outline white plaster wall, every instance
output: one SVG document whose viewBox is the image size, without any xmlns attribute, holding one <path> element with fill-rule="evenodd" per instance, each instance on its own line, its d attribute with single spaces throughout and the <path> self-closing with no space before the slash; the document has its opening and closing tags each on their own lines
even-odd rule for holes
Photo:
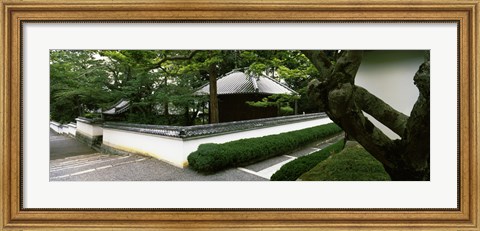
<svg viewBox="0 0 480 231">
<path fill-rule="evenodd" d="M 77 127 L 77 131 L 81 133 L 86 136 L 92 137 L 91 132 L 91 126 L 89 124 L 78 121 L 76 123 Z"/>
<path fill-rule="evenodd" d="M 373 51 L 365 52 L 364 57 L 360 66 L 355 80 L 355 84 L 363 87 L 387 103 L 395 109 L 409 116 L 419 94 L 418 90 L 414 84 L 413 78 L 415 74 L 424 60 L 424 51 L 411 51 L 405 50 L 387 51 Z M 368 118 L 388 136 L 393 139 L 399 138 L 399 136 L 373 118 L 369 115 L 365 113 Z"/>
<path fill-rule="evenodd" d="M 103 135 L 103 131 L 102 126 L 101 128 L 99 124 L 90 124 L 79 121 L 77 121 L 76 127 L 77 131 L 78 131 L 84 135 L 85 135 L 91 138 L 95 136 L 101 136 Z"/>
<path fill-rule="evenodd" d="M 68 134 L 74 136 L 76 135 L 76 126 L 73 124 L 68 124 Z"/>
<path fill-rule="evenodd" d="M 62 125 L 61 128 L 61 134 L 68 134 L 68 125 Z"/>
<path fill-rule="evenodd" d="M 103 129 L 99 124 L 90 125 L 92 126 L 92 135 L 95 136 L 102 136 L 103 134 Z"/>
<path fill-rule="evenodd" d="M 182 139 L 156 135 L 119 130 L 107 128 L 104 128 L 103 132 L 103 144 L 114 148 L 126 151 L 150 156 L 167 162 L 179 167 L 184 167 L 188 164 L 183 154 L 183 143 Z"/>
<path fill-rule="evenodd" d="M 328 118 L 323 118 L 314 120 L 306 121 L 284 125 L 253 130 L 199 138 L 184 139 L 127 131 L 108 128 L 103 128 L 103 144 L 114 148 L 130 152 L 151 156 L 167 162 L 179 167 L 186 167 L 188 164 L 187 158 L 190 153 L 196 150 L 200 144 L 209 143 L 223 143 L 240 139 L 258 137 L 308 128 L 333 122 Z"/>
<path fill-rule="evenodd" d="M 51 121 L 50 124 L 50 128 L 56 132 L 57 133 L 59 133 L 59 126 L 61 126 L 61 124 L 57 122 Z"/>
</svg>

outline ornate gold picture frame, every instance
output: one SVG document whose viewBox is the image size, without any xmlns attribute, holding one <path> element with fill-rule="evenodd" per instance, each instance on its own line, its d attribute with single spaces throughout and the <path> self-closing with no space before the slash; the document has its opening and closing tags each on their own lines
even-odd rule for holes
<svg viewBox="0 0 480 231">
<path fill-rule="evenodd" d="M 478 159 L 480 139 L 479 135 L 480 103 L 478 48 L 479 0 L 455 1 L 451 0 L 443 1 L 420 0 L 408 1 L 336 1 L 330 0 L 256 1 L 252 0 L 234 1 L 216 1 L 212 0 L 190 1 L 175 0 L 171 1 L 142 0 L 138 1 L 122 0 L 107 1 L 93 0 L 79 1 L 53 0 L 3 0 L 1 4 L 2 12 L 2 68 L 0 86 L 1 160 L 1 218 L 0 227 L 6 230 L 49 229 L 82 229 L 89 230 L 136 229 L 172 230 L 195 229 L 203 230 L 228 229 L 255 230 L 355 230 L 359 229 L 384 230 L 414 229 L 419 230 L 479 230 L 479 164 Z M 440 22 L 449 21 L 458 23 L 459 33 L 458 81 L 459 97 L 458 101 L 459 113 L 459 203 L 457 209 L 391 209 L 332 209 L 328 210 L 286 209 L 265 210 L 261 209 L 175 209 L 171 210 L 99 209 L 26 209 L 22 207 L 22 116 L 21 79 L 22 57 L 22 23 L 27 21 L 34 22 L 63 21 L 127 21 L 317 21 L 382 22 Z"/>
</svg>

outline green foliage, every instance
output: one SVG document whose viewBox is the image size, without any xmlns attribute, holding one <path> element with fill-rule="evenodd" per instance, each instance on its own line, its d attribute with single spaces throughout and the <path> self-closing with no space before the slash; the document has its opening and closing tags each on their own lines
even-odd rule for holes
<svg viewBox="0 0 480 231">
<path fill-rule="evenodd" d="M 103 61 L 95 59 L 94 56 L 96 51 L 55 50 L 54 50 L 50 51 L 50 115 L 51 119 L 62 123 L 72 122 L 77 117 L 88 111 L 92 111 L 98 108 L 98 105 L 108 100 L 108 96 L 104 93 L 103 85 L 108 81 L 108 77 L 102 64 Z"/>
<path fill-rule="evenodd" d="M 270 180 L 273 181 L 294 181 L 300 177 L 304 173 L 310 170 L 322 161 L 328 158 L 329 156 L 342 150 L 344 146 L 344 142 L 343 139 L 321 150 L 305 156 L 300 157 L 294 160 L 289 162 L 281 167 L 278 171 L 273 174 Z"/>
<path fill-rule="evenodd" d="M 266 75 L 286 83 L 290 87 L 298 90 L 305 86 L 317 73 L 310 62 L 300 51 L 288 50 L 203 50 L 197 51 L 187 50 L 51 50 L 50 55 L 50 118 L 60 122 L 71 122 L 77 117 L 101 109 L 106 109 L 121 99 L 129 99 L 132 106 L 125 116 L 129 121 L 137 123 L 173 124 L 179 121 L 184 121 L 182 125 L 190 125 L 195 123 L 196 116 L 207 100 L 205 96 L 201 97 L 193 95 L 196 89 L 211 79 L 212 73 L 221 76 L 237 68 L 242 68 L 254 74 Z M 280 116 L 294 113 L 291 99 L 287 100 L 283 98 L 267 98 L 265 102 L 256 102 L 254 106 L 269 106 L 273 104 L 278 108 Z M 299 111 L 314 112 L 305 110 L 302 102 L 309 102 L 306 93 L 300 92 L 302 97 L 299 106 Z M 191 57 L 186 59 L 178 59 L 178 57 Z M 178 120 L 174 117 L 184 117 Z"/>
<path fill-rule="evenodd" d="M 96 119 L 101 118 L 101 114 L 97 113 L 85 113 L 84 116 L 86 118 L 92 119 Z"/>
<path fill-rule="evenodd" d="M 220 144 L 203 144 L 199 146 L 198 150 L 192 153 L 188 157 L 188 161 L 191 168 L 199 172 L 206 173 L 213 173 L 227 168 L 247 165 L 253 163 L 276 156 L 286 154 L 317 140 L 333 135 L 342 131 L 337 125 L 332 123 L 311 128 L 256 138 L 243 139 Z"/>
<path fill-rule="evenodd" d="M 292 108 L 292 104 L 294 104 L 295 100 L 297 100 L 301 97 L 297 95 L 278 94 L 274 94 L 267 97 L 263 97 L 261 101 L 249 101 L 245 102 L 250 106 L 255 107 L 276 107 L 278 111 L 278 114 L 282 116 L 295 114 L 294 113 L 294 109 Z"/>
<path fill-rule="evenodd" d="M 284 116 L 289 115 L 293 115 L 294 113 L 294 109 L 288 105 L 286 106 L 284 106 L 280 107 L 279 111 L 279 115 Z"/>
<path fill-rule="evenodd" d="M 293 89 L 297 91 L 300 95 L 297 105 L 299 113 L 305 112 L 309 113 L 318 112 L 318 108 L 313 104 L 307 93 L 306 89 L 309 82 L 318 77 L 319 73 L 309 60 L 301 52 L 297 50 L 250 51 L 239 51 L 239 55 L 242 60 L 242 65 L 247 68 L 247 72 L 256 75 L 266 75 L 277 80 L 280 80 Z M 261 101 L 257 105 L 252 106 L 263 106 L 266 104 Z M 292 108 L 294 107 L 290 104 L 294 101 L 291 101 L 289 106 Z M 269 102 L 274 102 L 274 100 L 269 100 Z"/>
<path fill-rule="evenodd" d="M 99 109 L 106 109 L 121 99 L 129 99 L 132 106 L 124 117 L 127 121 L 138 123 L 171 124 L 183 121 L 182 125 L 192 124 L 204 97 L 197 97 L 192 93 L 205 82 L 186 70 L 185 61 L 163 61 L 160 66 L 160 61 L 168 57 L 186 55 L 192 51 L 165 51 L 143 50 L 80 50 L 76 51 L 68 50 L 54 50 L 50 53 L 51 99 L 50 117 L 54 120 L 62 122 L 69 122 L 78 117 Z M 172 112 L 173 108 L 178 110 Z"/>
<path fill-rule="evenodd" d="M 248 106 L 257 107 L 263 107 L 263 108 L 271 106 L 275 106 L 277 105 L 271 102 L 269 102 L 267 97 L 263 97 L 261 101 L 247 101 L 246 104 L 250 105 Z"/>
<path fill-rule="evenodd" d="M 389 175 L 385 171 L 382 164 L 373 157 L 361 146 L 359 144 L 345 147 L 341 152 L 334 154 L 329 158 L 321 162 L 311 170 L 299 177 L 301 180 L 308 181 L 386 181 L 391 180 Z"/>
<path fill-rule="evenodd" d="M 302 96 L 297 102 L 298 108 L 298 112 L 300 113 L 304 112 L 307 113 L 311 113 L 318 112 L 318 107 L 315 102 L 316 101 L 312 100 L 308 97 L 307 90 L 307 86 L 306 86 L 296 91 Z"/>
</svg>

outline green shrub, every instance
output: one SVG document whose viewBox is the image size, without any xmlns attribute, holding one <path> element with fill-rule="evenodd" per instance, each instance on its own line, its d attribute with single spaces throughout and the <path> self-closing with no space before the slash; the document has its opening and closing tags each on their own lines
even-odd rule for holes
<svg viewBox="0 0 480 231">
<path fill-rule="evenodd" d="M 345 147 L 341 152 L 331 155 L 331 157 L 321 162 L 311 170 L 299 177 L 299 179 L 306 181 L 385 181 L 391 179 L 384 169 L 382 164 L 367 152 L 363 147 L 358 144 Z"/>
<path fill-rule="evenodd" d="M 284 106 L 280 107 L 280 113 L 278 114 L 283 115 L 293 115 L 294 113 L 294 109 L 291 107 L 287 105 L 288 106 Z"/>
<path fill-rule="evenodd" d="M 101 114 L 97 113 L 86 113 L 82 116 L 89 119 L 92 119 L 101 118 Z"/>
<path fill-rule="evenodd" d="M 272 176 L 270 180 L 275 181 L 294 181 L 300 177 L 304 173 L 308 171 L 317 165 L 317 164 L 326 159 L 333 153 L 336 153 L 342 150 L 344 145 L 344 140 L 342 139 L 331 145 L 325 148 L 311 154 L 304 156 L 298 158 L 284 165 L 276 172 Z"/>
<path fill-rule="evenodd" d="M 336 124 L 328 124 L 306 129 L 261 137 L 257 138 L 242 139 L 221 144 L 203 144 L 199 146 L 197 151 L 191 153 L 188 157 L 189 166 L 196 171 L 206 173 L 211 173 L 233 167 L 243 166 L 273 157 L 289 153 L 299 148 L 317 140 L 333 135 L 342 131 Z"/>
</svg>

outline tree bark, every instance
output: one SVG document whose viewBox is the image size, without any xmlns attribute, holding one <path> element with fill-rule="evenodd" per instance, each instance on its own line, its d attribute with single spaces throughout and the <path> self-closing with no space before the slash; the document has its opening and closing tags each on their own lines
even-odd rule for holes
<svg viewBox="0 0 480 231">
<path fill-rule="evenodd" d="M 413 108 L 407 123 L 402 139 L 397 146 L 400 155 L 392 156 L 398 164 L 394 169 L 386 169 L 391 175 L 395 175 L 397 179 L 402 180 L 416 179 L 423 180 L 429 180 L 430 170 L 430 110 L 430 102 L 429 98 L 430 94 L 430 62 L 428 60 L 421 65 L 414 78 L 414 82 L 419 90 L 419 96 Z"/>
<path fill-rule="evenodd" d="M 394 132 L 400 136 L 402 136 L 404 132 L 406 125 L 408 117 L 402 113 L 394 109 L 389 105 L 380 99 L 363 88 L 355 85 L 355 101 L 362 110 L 370 115 L 379 121 L 380 121 Z"/>
<path fill-rule="evenodd" d="M 167 61 L 174 61 L 189 60 L 193 58 L 199 51 L 197 50 L 193 50 L 189 55 L 183 56 L 174 56 L 166 57 L 162 59 L 150 67 L 149 69 L 153 69 L 161 67 L 162 64 Z"/>
<path fill-rule="evenodd" d="M 169 110 L 169 104 L 168 102 L 164 102 L 163 108 L 164 110 L 164 117 L 166 120 L 168 125 L 170 125 L 171 124 Z"/>
<path fill-rule="evenodd" d="M 415 84 L 419 90 L 420 94 L 409 117 L 397 111 L 380 99 L 370 93 L 365 89 L 354 85 L 354 80 L 362 59 L 363 51 L 344 51 L 336 60 L 331 60 L 321 51 L 302 51 L 319 71 L 321 77 L 317 80 L 311 82 L 308 89 L 309 94 L 323 111 L 351 137 L 359 143 L 373 156 L 380 161 L 393 180 L 429 180 L 430 132 L 429 95 L 429 60 L 424 62 L 414 77 Z M 400 136 L 399 140 L 392 140 L 376 127 L 365 117 L 363 112 L 368 113 Z"/>
<path fill-rule="evenodd" d="M 210 124 L 219 123 L 218 101 L 217 92 L 217 79 L 218 75 L 216 66 L 215 64 L 211 64 L 208 71 L 209 73 L 209 87 L 210 95 L 209 93 L 210 107 Z"/>
</svg>

